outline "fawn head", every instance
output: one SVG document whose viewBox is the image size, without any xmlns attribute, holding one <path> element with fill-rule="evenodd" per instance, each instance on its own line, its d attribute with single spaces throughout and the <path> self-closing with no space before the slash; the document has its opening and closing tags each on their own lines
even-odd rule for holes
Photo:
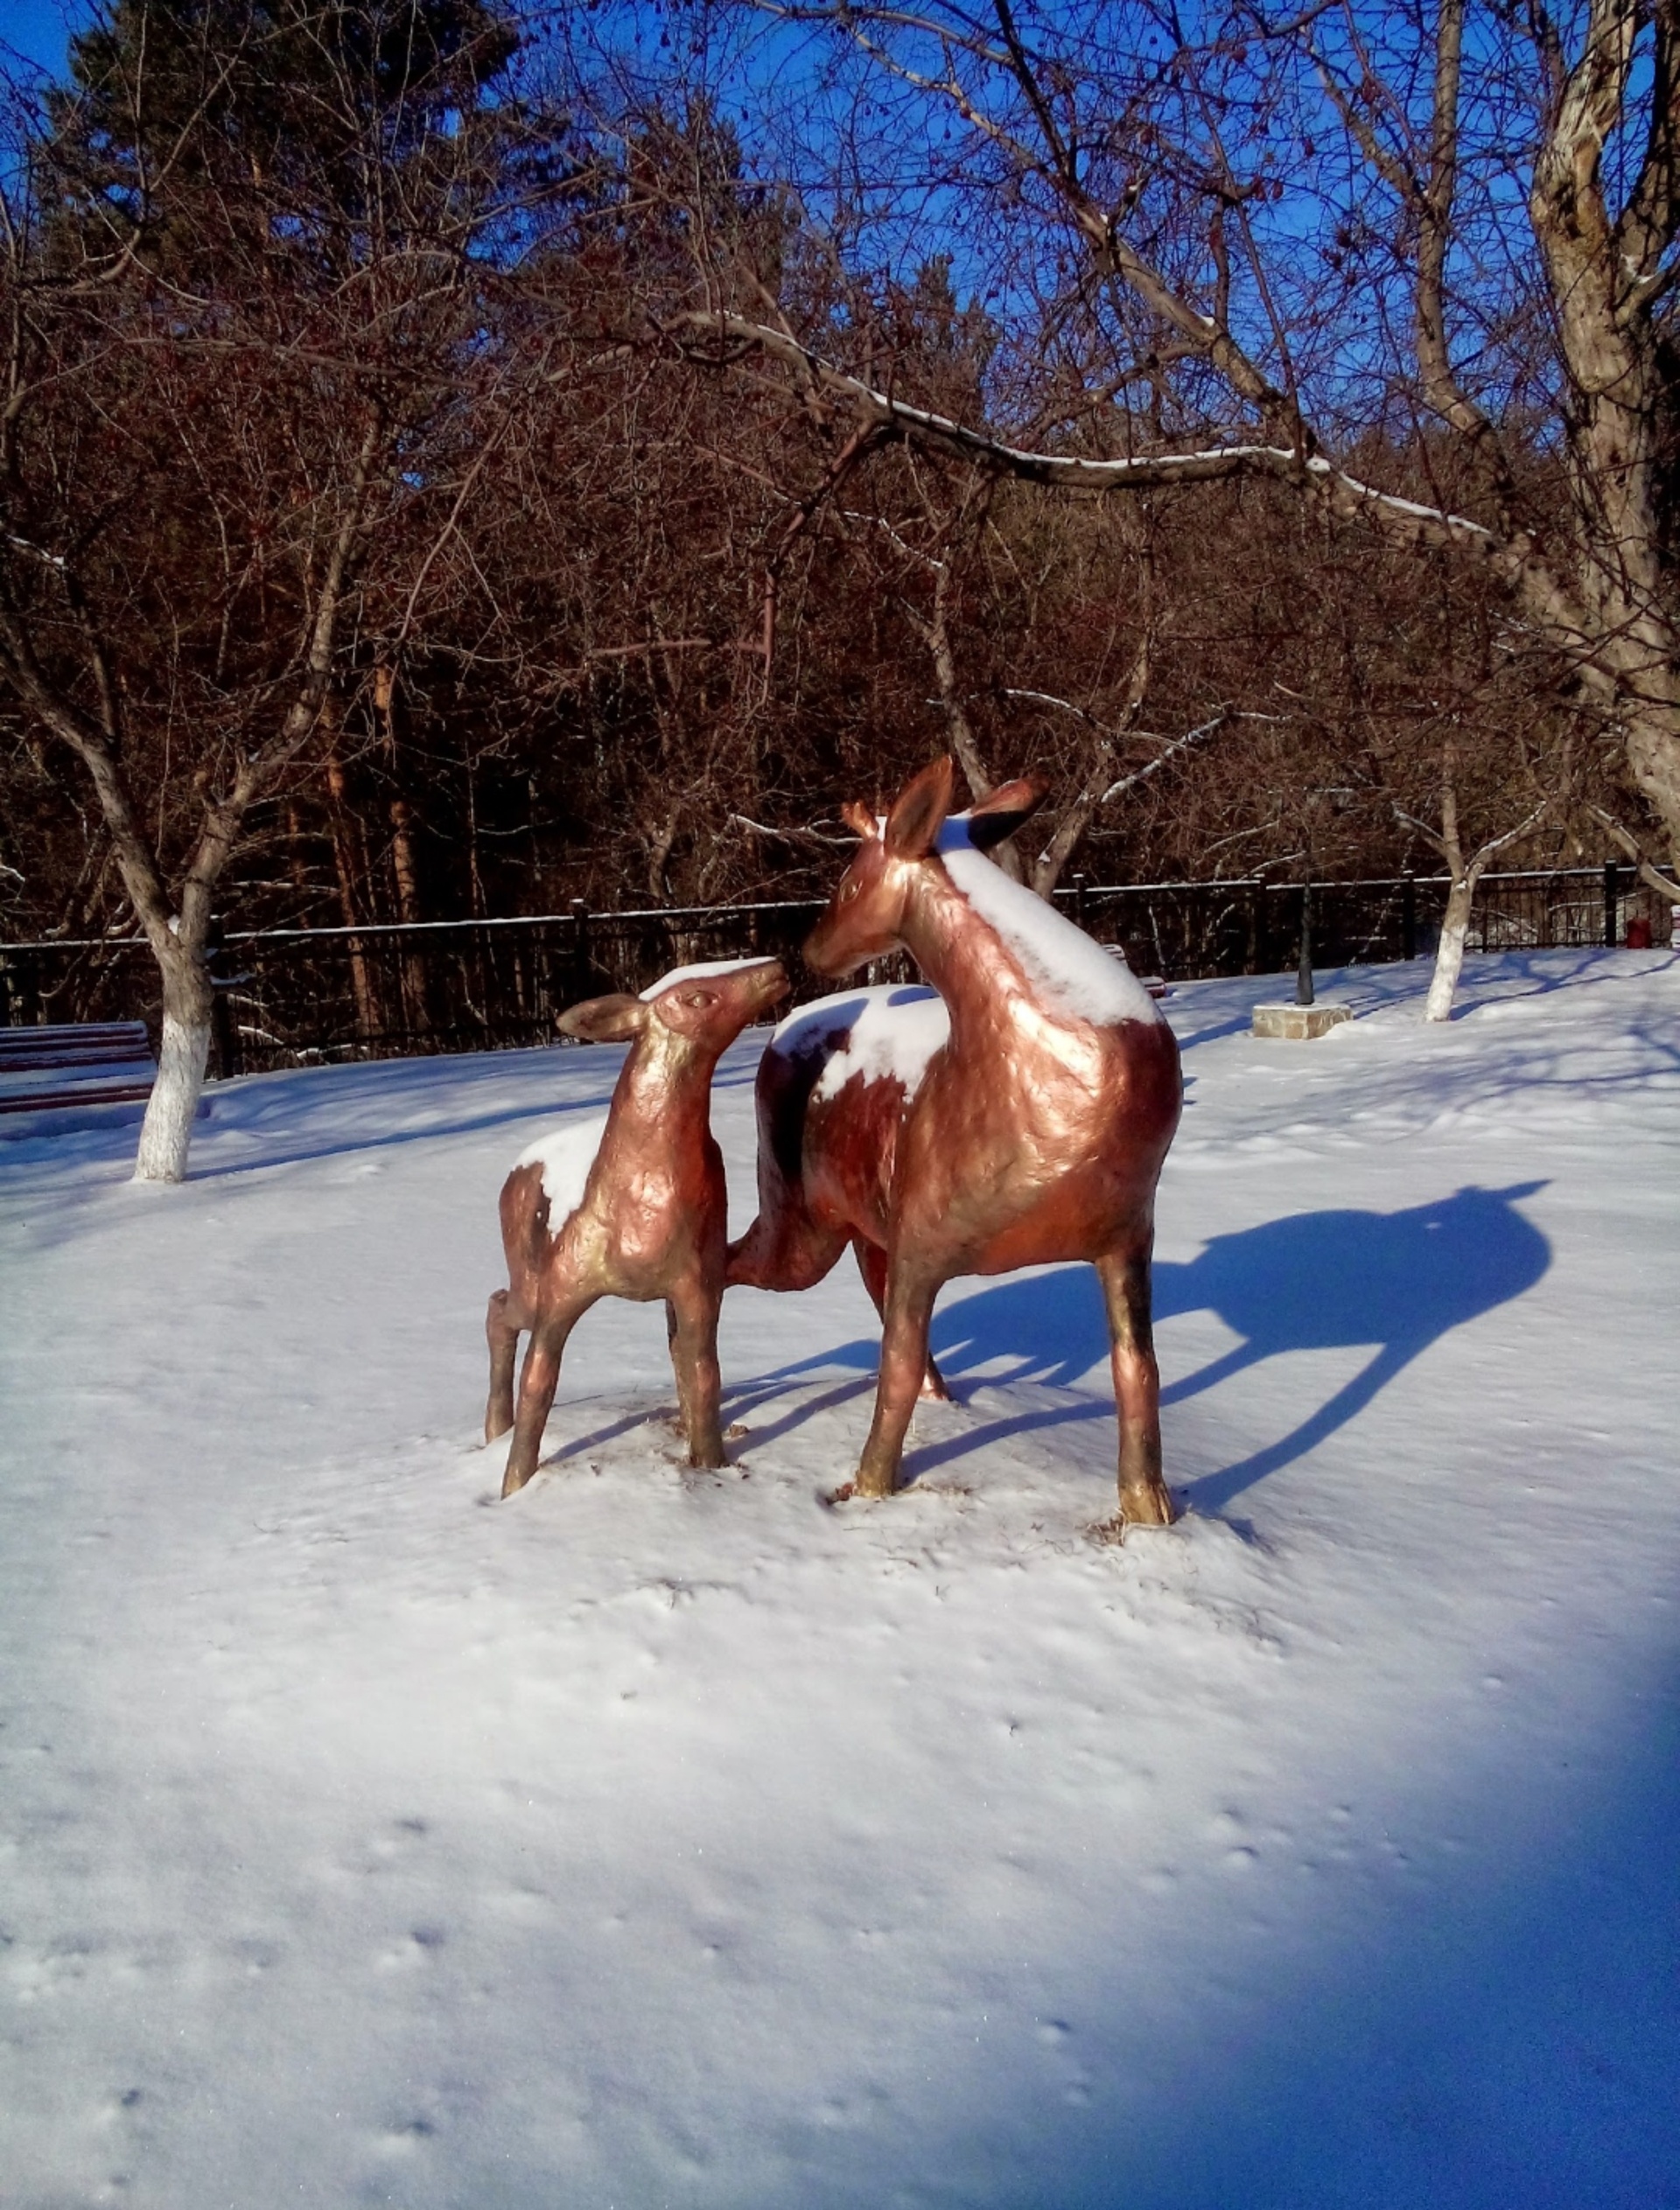
<svg viewBox="0 0 1680 2210">
<path fill-rule="evenodd" d="M 901 939 L 906 907 L 920 869 L 936 863 L 941 830 L 948 817 L 962 825 L 969 845 L 985 852 L 1008 836 L 1037 808 L 1044 794 L 1042 784 L 1022 779 L 1002 785 L 961 815 L 950 817 L 955 766 L 948 755 L 923 770 L 904 787 L 883 821 L 854 802 L 843 808 L 843 816 L 861 839 L 860 848 L 802 949 L 806 961 L 820 973 L 837 977 L 891 950 Z"/>
<path fill-rule="evenodd" d="M 716 962 L 677 969 L 638 997 L 615 994 L 580 1003 L 559 1016 L 557 1025 L 563 1033 L 594 1042 L 628 1040 L 658 1030 L 712 1059 L 787 993 L 789 983 L 780 961 L 770 959 Z"/>
</svg>

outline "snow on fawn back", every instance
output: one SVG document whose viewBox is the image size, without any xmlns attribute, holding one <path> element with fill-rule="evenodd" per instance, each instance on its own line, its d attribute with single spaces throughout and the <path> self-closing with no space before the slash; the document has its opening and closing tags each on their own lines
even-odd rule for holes
<svg viewBox="0 0 1680 2210">
<path fill-rule="evenodd" d="M 563 1032 L 588 1040 L 631 1042 L 606 1115 L 570 1124 L 531 1146 L 515 1164 L 500 1192 L 500 1214 L 510 1286 L 492 1295 L 486 1320 L 491 1366 L 486 1442 L 514 1430 L 501 1493 L 505 1499 L 524 1486 L 534 1473 L 567 1339 L 580 1316 L 603 1296 L 667 1303 L 672 1360 L 690 1461 L 696 1467 L 723 1465 L 716 1336 L 725 1269 L 726 1195 L 722 1158 L 710 1129 L 710 1077 L 722 1051 L 787 992 L 787 975 L 774 958 L 684 966 L 636 997 L 620 994 L 584 1002 L 559 1018 Z M 514 1365 L 520 1332 L 529 1336 L 514 1406 Z"/>
</svg>

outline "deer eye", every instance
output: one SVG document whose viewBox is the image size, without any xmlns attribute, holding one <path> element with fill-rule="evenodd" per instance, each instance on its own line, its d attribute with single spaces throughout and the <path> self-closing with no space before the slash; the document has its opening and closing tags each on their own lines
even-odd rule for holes
<svg viewBox="0 0 1680 2210">
<path fill-rule="evenodd" d="M 858 895 L 860 885 L 855 881 L 850 881 L 843 885 L 839 893 L 839 903 L 848 903 Z"/>
<path fill-rule="evenodd" d="M 692 1009 L 700 1010 L 709 1008 L 717 1003 L 716 994 L 701 990 L 690 993 L 684 1002 Z"/>
</svg>

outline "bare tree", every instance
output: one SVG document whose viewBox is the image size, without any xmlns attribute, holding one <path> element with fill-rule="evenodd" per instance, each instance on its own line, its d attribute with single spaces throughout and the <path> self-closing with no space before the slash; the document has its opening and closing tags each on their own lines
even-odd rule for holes
<svg viewBox="0 0 1680 2210">
<path fill-rule="evenodd" d="M 149 22 L 143 5 L 75 41 L 76 86 L 53 94 L 29 143 L 29 166 L 4 208 L 5 400 L 0 420 L 0 678 L 64 764 L 64 800 L 78 803 L 78 770 L 162 980 L 162 1053 L 136 1161 L 137 1179 L 180 1180 L 207 1054 L 213 991 L 206 955 L 217 892 L 254 812 L 311 748 L 382 563 L 410 560 L 416 591 L 431 562 L 413 545 L 414 523 L 451 451 L 462 382 L 484 381 L 484 282 L 476 250 L 515 201 L 542 205 L 549 178 L 513 177 L 502 121 L 480 97 L 513 44 L 506 24 L 476 5 L 412 0 L 403 12 L 209 0 Z"/>
<path fill-rule="evenodd" d="M 1448 871 L 1448 892 L 1424 1012 L 1425 1020 L 1435 1024 L 1450 1019 L 1460 976 L 1475 893 L 1483 875 L 1499 855 L 1535 831 L 1548 808 L 1548 796 L 1543 794 L 1520 819 L 1470 850 L 1463 836 L 1460 803 L 1460 739 L 1457 731 L 1449 727 L 1441 744 L 1438 829 L 1404 813 L 1400 816 L 1443 858 Z"/>
<path fill-rule="evenodd" d="M 662 334 L 698 360 L 776 362 L 795 388 L 891 436 L 1024 481 L 1092 493 L 1265 475 L 1406 553 L 1440 553 L 1483 569 L 1571 669 L 1582 696 L 1616 730 L 1631 779 L 1680 854 L 1680 642 L 1657 479 L 1669 396 L 1660 352 L 1680 221 L 1680 15 L 1672 0 L 1583 0 L 1572 8 L 1480 11 L 1466 42 L 1466 0 L 1410 1 L 1372 19 L 1338 7 L 1280 17 L 1240 3 L 1187 31 L 1177 12 L 1118 0 L 1079 7 L 760 3 L 772 41 L 814 30 L 830 38 L 836 98 L 849 100 L 848 157 L 885 182 L 940 153 L 942 204 L 962 207 L 970 266 L 997 266 L 997 311 L 1015 325 L 989 422 L 914 404 L 876 365 L 844 360 L 843 332 L 748 313 L 719 294 L 657 318 Z M 1383 482 L 1360 465 L 1360 435 L 1380 413 L 1409 430 L 1408 483 Z M 886 121 L 860 153 L 858 136 L 871 99 Z M 995 426 L 996 402 L 1008 400 L 1022 429 Z M 823 139 L 807 142 L 813 180 Z"/>
</svg>

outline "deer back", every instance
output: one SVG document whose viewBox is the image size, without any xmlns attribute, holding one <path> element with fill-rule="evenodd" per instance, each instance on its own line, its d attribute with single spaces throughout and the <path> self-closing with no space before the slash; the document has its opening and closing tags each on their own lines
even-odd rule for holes
<svg viewBox="0 0 1680 2210">
<path fill-rule="evenodd" d="M 899 944 L 907 948 L 948 1005 L 951 1032 L 906 1115 L 894 1171 L 893 1226 L 976 1271 L 990 1271 L 1055 1257 L 1089 1255 L 1140 1231 L 1181 1106 L 1177 1043 L 1152 1001 L 1127 968 L 987 858 L 983 847 L 1020 822 L 1038 801 L 1035 785 L 1011 784 L 965 815 L 948 816 L 951 767 L 941 761 L 909 784 L 882 822 L 854 812 L 861 847 L 806 948 L 810 962 L 835 973 Z"/>
<path fill-rule="evenodd" d="M 906 1110 L 949 1032 L 942 1001 L 929 988 L 897 986 L 864 988 L 838 993 L 801 1008 L 778 1028 L 760 1062 L 757 1082 L 760 1215 L 771 1233 L 776 1223 L 803 1216 L 822 1227 L 858 1232 L 872 1241 L 885 1241 L 900 1133 Z"/>
</svg>

